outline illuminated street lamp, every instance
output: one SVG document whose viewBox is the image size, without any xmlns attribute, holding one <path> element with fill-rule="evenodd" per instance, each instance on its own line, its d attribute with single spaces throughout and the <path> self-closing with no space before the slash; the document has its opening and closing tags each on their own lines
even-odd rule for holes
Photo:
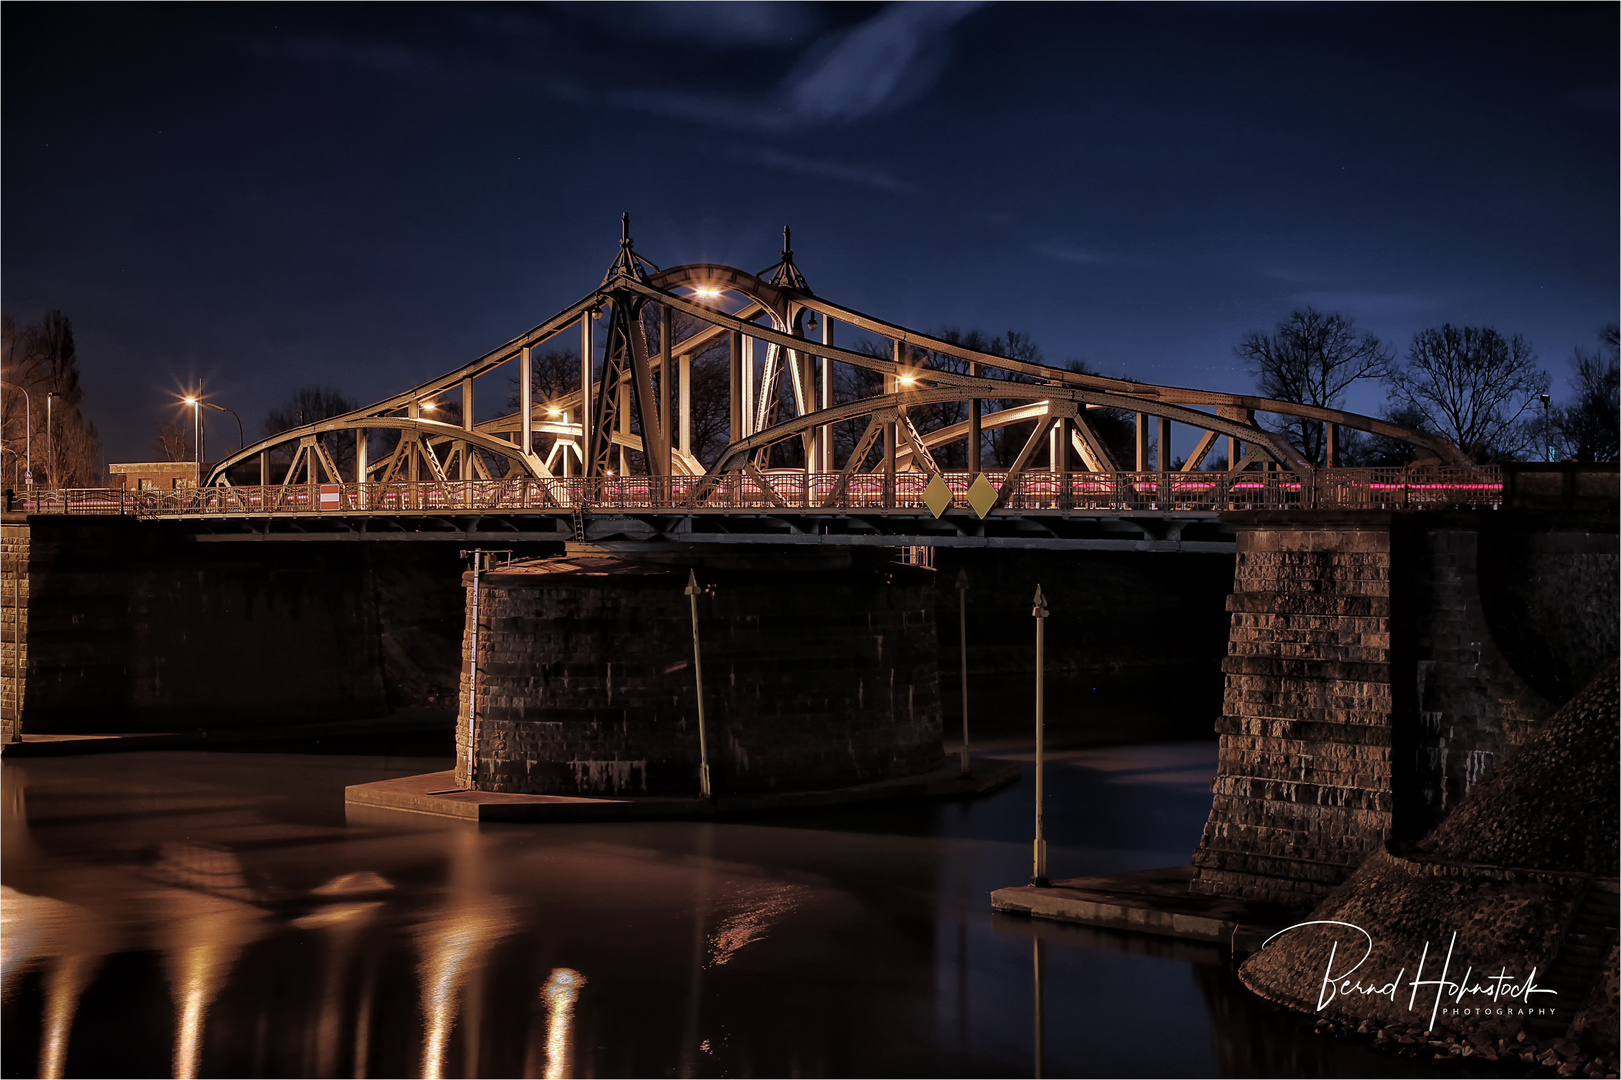
<svg viewBox="0 0 1621 1080">
<path fill-rule="evenodd" d="M 197 470 L 197 482 L 200 486 L 201 475 L 200 470 L 202 458 L 201 441 L 200 398 L 196 396 L 186 396 L 182 401 L 193 408 L 194 416 L 194 453 Z"/>
</svg>

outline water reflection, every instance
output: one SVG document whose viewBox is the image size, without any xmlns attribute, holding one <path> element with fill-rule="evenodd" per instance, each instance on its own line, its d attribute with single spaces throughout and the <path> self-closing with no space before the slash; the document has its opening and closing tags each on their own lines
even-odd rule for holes
<svg viewBox="0 0 1621 1080">
<path fill-rule="evenodd" d="M 545 1010 L 545 1060 L 544 1077 L 548 1080 L 559 1080 L 573 1075 L 573 1012 L 581 989 L 588 980 L 578 972 L 569 968 L 556 968 L 550 974 L 540 993 L 540 1001 Z M 526 1071 L 525 1076 L 537 1076 L 532 1067 Z"/>
<path fill-rule="evenodd" d="M 156 897 L 162 914 L 157 936 L 165 955 L 165 965 L 177 1011 L 176 1032 L 172 1058 L 172 1075 L 179 1080 L 198 1076 L 205 1022 L 209 1008 L 224 985 L 243 947 L 265 933 L 262 910 L 238 901 L 204 893 L 174 889 L 162 892 Z"/>
<path fill-rule="evenodd" d="M 398 815 L 346 820 L 337 793 L 350 784 L 435 766 L 286 756 L 153 753 L 134 770 L 125 756 L 2 763 L 7 793 L 0 944 L 5 1033 L 0 1065 L 6 1075 L 528 1075 L 1031 1075 L 1033 1060 L 1046 1075 L 1371 1074 L 1386 1063 L 1282 1024 L 1239 987 L 1216 949 L 990 916 L 988 891 L 1028 875 L 1028 787 L 1016 787 L 972 805 L 871 806 L 814 818 L 543 827 L 467 827 Z M 1214 770 L 1214 747 L 1140 747 L 1056 761 L 1050 781 L 1053 873 L 1065 877 L 1185 861 L 1205 822 L 1209 793 L 1189 776 Z M 1034 1060 L 1032 1017 L 1043 1022 Z"/>
<path fill-rule="evenodd" d="M 463 1024 L 464 1076 L 478 1076 L 479 1038 L 482 1022 L 482 984 L 480 977 L 486 952 L 517 926 L 508 900 L 488 895 L 488 873 L 483 861 L 484 850 L 476 833 L 458 834 L 452 857 L 451 900 L 425 917 L 417 930 L 417 946 L 421 956 L 418 967 L 424 1024 L 421 1076 L 429 1079 L 443 1077 L 446 1051 L 460 1012 L 468 1014 Z"/>
<path fill-rule="evenodd" d="M 4 977 L 0 997 L 9 997 L 21 973 L 36 961 L 45 961 L 43 1025 L 37 1072 L 42 1078 L 62 1077 L 69 1037 L 81 995 L 105 957 L 116 945 L 116 932 L 104 920 L 86 908 L 49 897 L 24 894 L 9 887 L 0 887 L 0 948 Z"/>
</svg>

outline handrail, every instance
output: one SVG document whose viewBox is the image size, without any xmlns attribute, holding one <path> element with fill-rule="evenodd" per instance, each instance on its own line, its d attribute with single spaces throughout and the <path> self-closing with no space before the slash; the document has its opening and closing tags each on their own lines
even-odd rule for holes
<svg viewBox="0 0 1621 1080">
<path fill-rule="evenodd" d="M 702 477 L 508 478 L 489 480 L 209 487 L 156 490 L 67 489 L 12 493 L 9 509 L 33 514 L 116 515 L 151 518 L 307 516 L 356 517 L 425 513 L 567 513 L 579 510 L 649 513 L 801 512 L 926 513 L 931 474 L 898 472 L 888 492 L 882 474 L 859 474 L 849 479 L 835 501 L 841 474 L 784 469 L 728 473 L 701 491 Z M 1245 509 L 1419 510 L 1458 507 L 1501 507 L 1504 487 L 1500 468 L 1320 469 L 1308 474 L 1275 470 L 1238 472 L 1021 472 L 993 513 L 1032 511 L 1206 513 Z M 952 508 L 967 509 L 973 478 L 965 472 L 939 473 L 952 495 Z M 1007 472 L 988 470 L 985 478 L 999 488 Z"/>
</svg>

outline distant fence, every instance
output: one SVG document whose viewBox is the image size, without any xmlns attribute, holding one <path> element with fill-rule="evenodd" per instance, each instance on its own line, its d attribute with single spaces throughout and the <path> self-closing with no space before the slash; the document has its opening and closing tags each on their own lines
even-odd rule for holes
<svg viewBox="0 0 1621 1080">
<path fill-rule="evenodd" d="M 346 516 L 421 513 L 567 512 L 577 510 L 674 513 L 742 511 L 929 512 L 925 492 L 932 477 L 916 472 L 897 473 L 890 491 L 881 475 L 857 474 L 835 500 L 839 474 L 770 470 L 726 475 L 702 489 L 702 477 L 512 478 L 494 480 L 216 487 L 129 491 L 102 489 L 39 490 L 11 493 L 10 510 L 42 514 L 105 514 L 153 518 L 294 515 Z M 1335 469 L 1304 473 L 1265 471 L 1234 473 L 1114 473 L 1026 471 L 1019 476 L 996 511 L 1191 512 L 1267 509 L 1413 510 L 1501 506 L 1505 486 L 1500 468 Z M 951 491 L 953 508 L 967 508 L 973 477 L 963 471 L 940 474 Z M 1001 487 L 1007 473 L 986 472 L 990 484 Z"/>
</svg>

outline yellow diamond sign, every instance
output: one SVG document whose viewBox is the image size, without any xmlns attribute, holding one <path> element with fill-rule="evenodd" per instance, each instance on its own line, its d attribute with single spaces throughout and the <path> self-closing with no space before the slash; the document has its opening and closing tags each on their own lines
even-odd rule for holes
<svg viewBox="0 0 1621 1080">
<path fill-rule="evenodd" d="M 997 489 L 982 472 L 970 487 L 968 494 L 969 504 L 980 518 L 985 518 L 995 505 L 998 495 Z"/>
<path fill-rule="evenodd" d="M 940 517 L 952 504 L 953 494 L 948 485 L 940 474 L 935 473 L 923 493 L 924 502 L 936 518 Z"/>
</svg>

